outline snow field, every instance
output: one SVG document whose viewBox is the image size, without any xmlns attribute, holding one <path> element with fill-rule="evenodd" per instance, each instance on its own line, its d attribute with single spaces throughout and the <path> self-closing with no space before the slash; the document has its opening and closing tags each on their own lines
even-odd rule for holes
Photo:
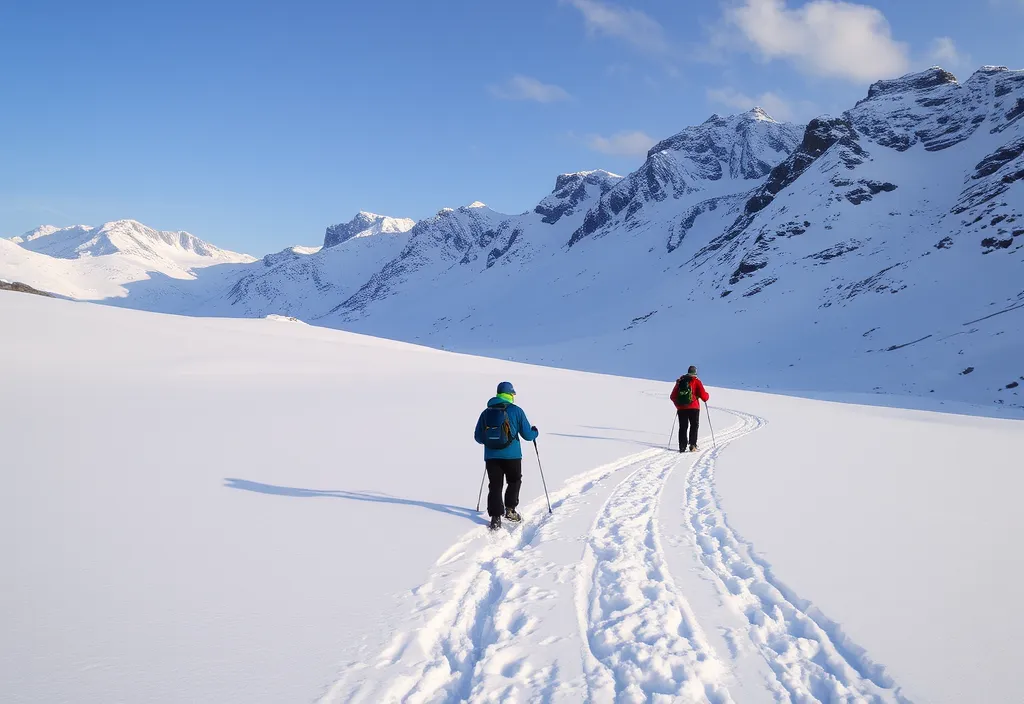
<svg viewBox="0 0 1024 704">
<path fill-rule="evenodd" d="M 1021 422 L 821 402 L 709 387 L 717 450 L 703 419 L 700 453 L 681 455 L 665 449 L 673 413 L 666 397 L 671 384 L 515 365 L 274 320 L 187 319 L 8 293 L 0 297 L 2 403 L 0 407 L 0 564 L 0 689 L 15 702 L 203 701 L 444 702 L 775 702 L 1013 701 L 1022 622 L 998 595 L 1021 578 L 1020 474 L 1012 450 L 1024 437 Z M 480 450 L 470 439 L 471 427 L 498 379 L 514 380 L 524 407 L 542 432 L 538 442 L 555 512 L 548 515 L 531 447 L 524 460 L 523 524 L 491 535 L 473 508 L 482 473 Z"/>
</svg>

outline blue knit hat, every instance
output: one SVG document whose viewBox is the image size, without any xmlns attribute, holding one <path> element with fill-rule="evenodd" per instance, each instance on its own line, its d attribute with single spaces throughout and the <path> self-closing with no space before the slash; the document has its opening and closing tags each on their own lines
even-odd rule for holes
<svg viewBox="0 0 1024 704">
<path fill-rule="evenodd" d="M 497 394 L 506 394 L 515 395 L 516 392 L 511 382 L 503 381 L 497 387 Z"/>
</svg>

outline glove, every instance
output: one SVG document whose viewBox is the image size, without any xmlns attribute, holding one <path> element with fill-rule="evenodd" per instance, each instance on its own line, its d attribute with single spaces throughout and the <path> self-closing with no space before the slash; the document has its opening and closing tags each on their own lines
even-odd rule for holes
<svg viewBox="0 0 1024 704">
<path fill-rule="evenodd" d="M 539 432 L 536 426 L 531 426 L 531 431 L 535 432 L 533 433 L 537 433 Z"/>
</svg>

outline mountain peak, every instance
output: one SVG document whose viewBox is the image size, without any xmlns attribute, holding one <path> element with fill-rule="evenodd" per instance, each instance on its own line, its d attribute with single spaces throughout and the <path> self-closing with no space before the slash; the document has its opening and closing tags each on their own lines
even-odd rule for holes
<svg viewBox="0 0 1024 704">
<path fill-rule="evenodd" d="M 555 189 L 551 192 L 555 194 L 570 186 L 576 186 L 582 183 L 589 183 L 593 185 L 598 185 L 608 182 L 616 182 L 623 177 L 602 169 L 595 169 L 561 174 L 556 177 Z"/>
<path fill-rule="evenodd" d="M 154 270 L 185 270 L 210 263 L 255 261 L 251 256 L 220 249 L 185 231 L 159 231 L 131 218 L 106 222 L 99 227 L 79 225 L 60 228 L 47 225 L 39 227 L 20 238 L 13 238 L 22 248 L 59 259 L 75 259 L 113 255 L 124 255 L 156 263 Z"/>
<path fill-rule="evenodd" d="M 1004 96 L 1013 95 L 1024 105 L 1024 72 L 1004 70 L 1000 67 L 983 67 L 962 84 L 950 73 L 939 67 L 933 67 L 922 72 L 910 74 L 897 79 L 877 82 L 871 86 L 867 96 L 845 113 L 858 130 L 882 146 L 904 151 L 919 143 L 928 151 L 939 151 L 963 142 L 984 124 L 991 134 L 998 133 L 1013 123 L 1019 115 L 1012 103 L 1000 110 Z"/>
<path fill-rule="evenodd" d="M 758 106 L 756 106 L 744 114 L 744 116 L 755 120 L 771 122 L 776 122 L 765 110 Z"/>
<path fill-rule="evenodd" d="M 908 74 L 896 79 L 880 80 L 871 85 L 866 99 L 869 100 L 883 96 L 911 92 L 929 91 L 943 86 L 959 84 L 954 74 L 938 66 L 933 66 L 923 71 Z"/>
<path fill-rule="evenodd" d="M 684 163 L 685 183 L 700 180 L 716 181 L 726 174 L 731 178 L 761 178 L 799 143 L 800 131 L 793 124 L 776 122 L 762 108 L 754 108 L 746 112 L 723 118 L 716 114 L 700 125 L 688 127 L 675 135 L 659 142 L 648 153 L 648 159 L 667 158 Z"/>
<path fill-rule="evenodd" d="M 535 207 L 534 212 L 542 216 L 542 222 L 553 225 L 564 216 L 580 212 L 592 202 L 607 193 L 613 186 L 621 181 L 622 177 L 605 170 L 597 169 L 557 175 L 555 189 Z"/>
<path fill-rule="evenodd" d="M 9 238 L 14 242 L 20 244 L 26 242 L 30 242 L 41 237 L 46 237 L 67 228 L 61 228 L 50 225 L 42 225 L 34 229 L 24 233 L 20 236 Z M 92 229 L 85 226 L 76 226 L 83 229 Z"/>
<path fill-rule="evenodd" d="M 343 243 L 354 238 L 383 234 L 397 234 L 407 232 L 416 224 L 413 220 L 406 218 L 395 218 L 366 211 L 360 211 L 348 222 L 330 226 L 326 229 L 323 248 L 329 248 Z"/>
</svg>

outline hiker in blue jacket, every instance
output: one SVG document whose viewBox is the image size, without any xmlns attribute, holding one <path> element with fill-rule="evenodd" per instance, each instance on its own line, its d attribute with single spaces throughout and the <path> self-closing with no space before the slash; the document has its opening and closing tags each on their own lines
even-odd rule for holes
<svg viewBox="0 0 1024 704">
<path fill-rule="evenodd" d="M 516 512 L 522 480 L 522 452 L 519 438 L 529 441 L 535 440 L 540 434 L 535 426 L 531 426 L 523 410 L 514 403 L 516 393 L 512 383 L 505 381 L 498 384 L 496 396 L 488 401 L 486 410 L 481 413 L 474 432 L 476 442 L 485 446 L 484 453 L 485 466 L 489 482 L 487 504 L 491 531 L 500 528 L 502 516 L 513 522 L 519 522 L 523 518 Z M 507 488 L 502 499 L 503 481 L 507 481 Z"/>
</svg>

